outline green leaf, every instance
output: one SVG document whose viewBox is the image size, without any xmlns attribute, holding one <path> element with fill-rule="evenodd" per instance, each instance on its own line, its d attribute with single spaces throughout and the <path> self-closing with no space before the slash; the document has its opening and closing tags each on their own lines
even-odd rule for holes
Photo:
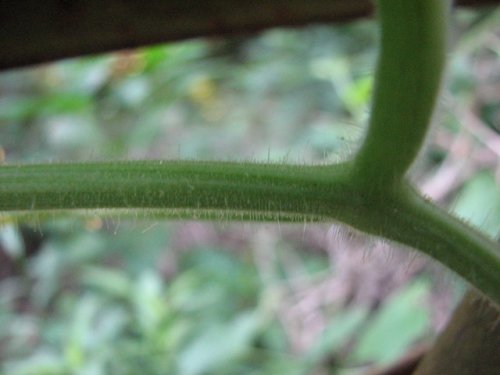
<svg viewBox="0 0 500 375">
<path fill-rule="evenodd" d="M 468 181 L 457 197 L 456 203 L 453 211 L 468 222 L 476 226 L 493 237 L 500 235 L 500 188 L 495 180 L 495 176 L 489 172 L 480 172 L 473 177 L 470 181 Z"/>
<path fill-rule="evenodd" d="M 391 298 L 382 306 L 359 339 L 350 359 L 358 363 L 375 362 L 379 364 L 387 364 L 396 360 L 407 350 L 409 346 L 424 335 L 428 331 L 429 325 L 429 318 L 428 313 L 423 306 L 425 297 L 429 288 L 428 284 L 422 281 L 417 281 L 407 287 Z"/>
<path fill-rule="evenodd" d="M 313 364 L 320 362 L 322 358 L 332 354 L 339 350 L 358 329 L 367 316 L 367 311 L 362 309 L 348 309 L 348 310 L 336 313 L 329 322 L 325 330 L 317 341 L 312 347 L 306 355 L 306 362 Z"/>
<path fill-rule="evenodd" d="M 260 320 L 259 316 L 253 313 L 249 312 L 240 315 L 232 321 L 225 324 L 215 324 L 211 326 L 204 332 L 199 335 L 180 355 L 178 361 L 179 374 L 188 375 L 195 375 L 202 374 L 221 366 L 230 361 L 235 360 L 243 354 L 249 349 L 249 344 L 260 328 Z"/>
<path fill-rule="evenodd" d="M 85 268 L 81 277 L 82 283 L 88 287 L 94 288 L 104 293 L 112 298 L 126 298 L 129 294 L 132 286 L 127 276 L 123 271 L 113 270 L 113 269 L 96 266 L 90 266 Z"/>
</svg>

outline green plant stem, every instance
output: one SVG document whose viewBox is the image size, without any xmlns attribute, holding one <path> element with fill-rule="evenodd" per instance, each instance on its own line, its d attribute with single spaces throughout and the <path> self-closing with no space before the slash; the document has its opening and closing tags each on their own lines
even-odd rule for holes
<svg viewBox="0 0 500 375">
<path fill-rule="evenodd" d="M 368 133 L 355 159 L 356 176 L 375 193 L 384 192 L 401 179 L 415 158 L 421 147 L 428 128 L 439 88 L 445 60 L 446 42 L 446 24 L 448 1 L 422 0 L 417 1 L 403 0 L 378 0 L 378 10 L 381 27 L 381 50 L 375 76 L 374 95 Z"/>
<path fill-rule="evenodd" d="M 0 170 L 0 211 L 11 211 L 25 213 L 49 210 L 102 209 L 127 209 L 132 212 L 141 211 L 166 217 L 222 220 L 287 221 L 297 222 L 312 221 L 340 221 L 365 232 L 392 240 L 418 249 L 444 264 L 467 280 L 500 305 L 500 253 L 495 243 L 419 196 L 410 186 L 403 185 L 394 193 L 386 193 L 384 200 L 374 199 L 350 174 L 352 166 L 348 163 L 331 166 L 300 166 L 219 162 L 142 161 L 137 162 L 3 166 Z"/>
<path fill-rule="evenodd" d="M 0 210 L 29 210 L 113 208 L 138 209 L 161 209 L 170 210 L 165 215 L 185 217 L 189 215 L 213 219 L 233 219 L 251 218 L 255 220 L 275 219 L 304 220 L 304 216 L 313 220 L 325 220 L 329 206 L 334 206 L 343 212 L 349 212 L 354 198 L 347 183 L 348 173 L 347 164 L 314 167 L 223 162 L 155 161 L 138 162 L 65 164 L 4 166 L 0 168 Z"/>
<path fill-rule="evenodd" d="M 383 201 L 374 200 L 364 216 L 356 224 L 358 228 L 365 232 L 380 236 L 422 251 L 461 276 L 500 306 L 500 249 L 497 243 L 486 237 L 479 232 L 422 197 L 410 185 L 404 184 L 393 194 L 387 194 Z"/>
</svg>

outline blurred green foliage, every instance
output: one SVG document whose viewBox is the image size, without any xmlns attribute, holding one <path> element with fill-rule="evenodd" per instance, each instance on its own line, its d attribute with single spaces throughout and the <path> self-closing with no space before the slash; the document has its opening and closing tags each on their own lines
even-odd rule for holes
<svg viewBox="0 0 500 375">
<path fill-rule="evenodd" d="M 315 286 L 343 274 L 344 263 L 310 241 L 317 229 L 274 226 L 251 228 L 250 233 L 237 234 L 244 224 L 224 227 L 229 224 L 183 232 L 184 224 L 148 221 L 141 218 L 108 218 L 95 212 L 84 218 L 55 219 L 40 223 L 4 223 L 0 230 L 0 371 L 8 375 L 201 374 L 357 374 L 368 365 L 385 365 L 398 359 L 414 344 L 433 336 L 432 311 L 433 273 L 425 268 L 396 285 L 381 287 L 375 299 L 359 299 L 346 283 L 346 298 L 320 297 L 316 307 L 301 314 L 299 324 L 289 316 L 316 291 Z M 0 74 L 0 153 L 10 163 L 25 162 L 160 158 L 219 159 L 309 163 L 325 163 L 347 158 L 363 131 L 371 90 L 377 32 L 373 22 L 367 21 L 340 26 L 319 26 L 295 30 L 273 30 L 254 37 L 238 37 L 227 40 L 199 40 L 77 60 Z M 498 141 L 500 105 L 486 94 L 498 85 L 500 44 L 496 36 L 480 27 L 498 16 L 479 12 L 457 14 L 458 43 L 452 59 L 448 85 L 444 91 L 444 112 L 435 135 L 414 175 L 421 182 L 433 176 L 448 187 L 438 199 L 453 206 L 456 212 L 494 237 L 500 233 L 500 193 L 498 185 Z M 458 109 L 469 108 L 478 120 L 465 125 Z M 445 178 L 450 170 L 457 174 L 452 184 Z M 451 139 L 460 139 L 462 147 L 450 145 Z M 464 168 L 460 161 L 465 158 L 470 162 Z M 352 270 L 350 278 L 362 279 Z M 308 343 L 303 337 L 315 332 Z M 381 267 L 369 272 L 381 273 Z"/>
</svg>

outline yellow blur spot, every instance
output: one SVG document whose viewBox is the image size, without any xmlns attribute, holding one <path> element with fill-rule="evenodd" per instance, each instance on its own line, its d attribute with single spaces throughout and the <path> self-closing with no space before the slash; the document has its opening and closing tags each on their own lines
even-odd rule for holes
<svg viewBox="0 0 500 375">
<path fill-rule="evenodd" d="M 10 215 L 8 215 L 0 214 L 0 228 L 17 223 L 15 219 Z"/>
<path fill-rule="evenodd" d="M 85 228 L 90 231 L 96 231 L 101 229 L 103 225 L 103 223 L 102 219 L 98 217 L 94 217 L 87 220 L 86 220 L 85 224 Z"/>
<path fill-rule="evenodd" d="M 216 86 L 213 80 L 206 76 L 203 76 L 198 78 L 190 85 L 189 90 L 189 95 L 192 101 L 201 106 L 210 105 L 215 99 L 217 94 L 216 91 L 217 91 Z"/>
<path fill-rule="evenodd" d="M 5 161 L 6 154 L 4 149 L 0 145 L 0 163 L 4 163 Z"/>
<path fill-rule="evenodd" d="M 188 90 L 189 97 L 193 103 L 197 105 L 203 118 L 209 122 L 216 122 L 220 120 L 224 113 L 222 103 L 218 98 L 218 91 L 216 83 L 210 77 L 202 76 L 192 82 Z"/>
</svg>

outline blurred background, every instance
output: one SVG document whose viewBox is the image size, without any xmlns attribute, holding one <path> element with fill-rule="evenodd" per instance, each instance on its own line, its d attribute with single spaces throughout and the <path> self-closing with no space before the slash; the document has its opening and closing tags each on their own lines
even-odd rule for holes
<svg viewBox="0 0 500 375">
<path fill-rule="evenodd" d="M 201 374 L 332 374 L 355 375 L 383 367 L 425 349 L 445 323 L 465 289 L 464 283 L 440 266 L 412 250 L 362 235 L 338 224 L 220 223 L 188 221 L 158 221 L 151 218 L 108 217 L 96 212 L 84 217 L 65 217 L 19 223 L 4 213 L 0 218 L 0 372 L 8 375 Z M 310 27 L 291 30 L 272 30 L 253 36 L 195 40 L 0 73 L 0 164 L 103 160 L 174 159 L 245 160 L 309 164 L 343 161 L 355 151 L 366 125 L 377 47 L 377 30 L 375 22 L 366 20 L 343 25 Z M 461 11 L 454 14 L 449 66 L 435 122 L 424 152 L 410 175 L 422 192 L 496 239 L 500 235 L 500 12 L 490 11 Z"/>
</svg>

